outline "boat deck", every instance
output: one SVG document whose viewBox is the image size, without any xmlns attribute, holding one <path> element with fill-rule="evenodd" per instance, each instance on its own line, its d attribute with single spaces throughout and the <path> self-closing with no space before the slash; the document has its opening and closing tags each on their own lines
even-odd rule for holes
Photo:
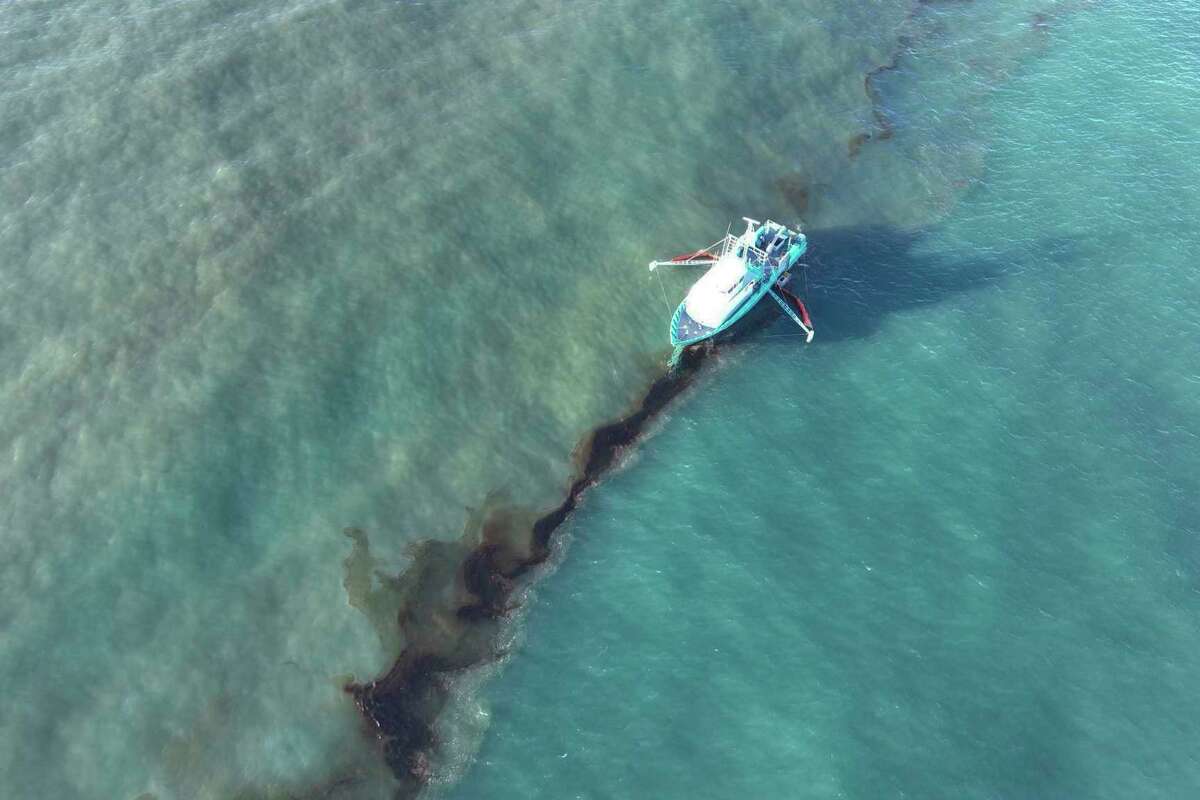
<svg viewBox="0 0 1200 800">
<path fill-rule="evenodd" d="M 702 337 L 711 335 L 715 329 L 705 325 L 692 318 L 687 312 L 686 308 L 681 308 L 679 314 L 677 336 L 678 341 L 690 341 Z"/>
<path fill-rule="evenodd" d="M 710 338 L 734 324 L 761 300 L 787 273 L 806 249 L 807 241 L 803 234 L 768 220 L 765 224 L 746 217 L 747 229 L 740 237 L 729 234 L 710 247 L 665 261 L 650 261 L 651 272 L 659 265 L 708 265 L 709 269 L 693 286 L 672 317 L 671 340 L 675 347 L 690 345 Z"/>
</svg>

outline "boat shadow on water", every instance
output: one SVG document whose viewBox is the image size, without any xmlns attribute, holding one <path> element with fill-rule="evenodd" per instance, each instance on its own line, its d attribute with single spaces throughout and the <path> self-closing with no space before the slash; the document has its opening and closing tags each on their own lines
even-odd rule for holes
<svg viewBox="0 0 1200 800">
<path fill-rule="evenodd" d="M 804 299 L 815 320 L 816 344 L 866 338 L 876 334 L 889 316 L 945 302 L 957 296 L 1004 284 L 1023 269 L 1033 251 L 1059 258 L 1071 249 L 1069 239 L 1044 242 L 1016 242 L 1003 254 L 981 255 L 977 252 L 938 250 L 930 242 L 931 230 L 908 231 L 888 226 L 868 226 L 808 231 L 810 245 L 806 272 L 798 271 L 788 288 Z M 766 312 L 751 320 L 752 339 L 792 332 L 783 314 L 771 304 L 762 304 Z"/>
</svg>

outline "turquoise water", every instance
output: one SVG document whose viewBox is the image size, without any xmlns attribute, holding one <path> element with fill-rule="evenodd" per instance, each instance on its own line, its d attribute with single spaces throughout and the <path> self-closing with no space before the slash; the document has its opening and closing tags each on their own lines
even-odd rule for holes
<svg viewBox="0 0 1200 800">
<path fill-rule="evenodd" d="M 882 227 L 813 232 L 812 306 L 820 337 L 810 349 L 764 335 L 731 354 L 577 517 L 560 567 L 539 588 L 516 652 L 479 707 L 490 723 L 477 762 L 452 797 L 1181 798 L 1200 787 L 1200 703 L 1193 689 L 1200 660 L 1199 448 L 1200 306 L 1196 130 L 1200 128 L 1200 47 L 1190 6 L 1169 3 L 1150 16 L 1132 3 L 1111 3 L 1047 22 L 1047 43 L 962 104 L 961 75 L 930 80 L 925 69 L 963 53 L 961 41 L 915 49 L 883 84 L 901 135 L 945 145 L 928 121 L 935 113 L 964 115 L 950 141 L 979 148 L 985 168 L 946 218 L 915 233 Z M 968 51 L 987 47 L 989 28 L 979 23 Z M 980 8 L 957 12 L 978 23 Z"/>
<path fill-rule="evenodd" d="M 66 7 L 28 1 L 0 8 L 0 669 L 8 692 L 0 720 L 0 795 L 19 797 L 387 796 L 390 779 L 341 686 L 384 670 L 402 643 L 353 605 L 345 527 L 364 529 L 381 570 L 403 573 L 414 541 L 455 536 L 491 491 L 534 509 L 558 502 L 578 438 L 635 399 L 666 358 L 666 305 L 686 288 L 688 275 L 649 279 L 645 261 L 709 242 L 742 213 L 804 219 L 813 239 L 809 289 L 819 340 L 805 349 L 782 322 L 723 352 L 617 477 L 588 496 L 554 572 L 536 586 L 504 663 L 465 676 L 445 725 L 436 791 L 459 796 L 1183 796 L 1196 784 L 1197 522 L 1196 234 L 1197 47 L 1190 8 L 1169 2 L 1150 14 L 1128 3 L 873 4 L 665 3 L 146 3 L 91 0 Z"/>
</svg>

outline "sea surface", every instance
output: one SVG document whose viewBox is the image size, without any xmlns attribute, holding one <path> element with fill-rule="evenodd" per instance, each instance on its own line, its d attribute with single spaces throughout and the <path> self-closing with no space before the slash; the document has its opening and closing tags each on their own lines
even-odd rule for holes
<svg viewBox="0 0 1200 800">
<path fill-rule="evenodd" d="M 492 497 L 536 513 L 560 502 L 587 431 L 627 411 L 665 367 L 668 313 L 695 275 L 646 273 L 646 261 L 708 244 L 744 214 L 805 223 L 811 251 L 799 280 L 818 330 L 811 346 L 778 318 L 715 350 L 695 381 L 561 530 L 552 564 L 529 577 L 490 662 L 455 678 L 426 793 L 443 797 L 1186 798 L 1200 791 L 1200 254 L 1200 27 L 1192 4 L 1034 0 L 995 2 L 685 0 L 385 2 L 19 2 L 0 6 L 0 681 L 0 797 L 59 799 L 390 797 L 396 782 L 344 686 L 382 674 L 405 644 L 391 608 L 367 603 L 353 554 L 368 540 L 378 587 L 405 573 L 421 541 L 457 539 Z"/>
</svg>

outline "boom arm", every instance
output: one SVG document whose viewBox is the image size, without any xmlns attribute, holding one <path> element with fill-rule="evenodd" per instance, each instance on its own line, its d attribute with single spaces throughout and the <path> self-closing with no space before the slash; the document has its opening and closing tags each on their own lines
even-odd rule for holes
<svg viewBox="0 0 1200 800">
<path fill-rule="evenodd" d="M 649 270 L 653 271 L 660 266 L 687 266 L 712 265 L 716 260 L 711 257 L 706 258 L 697 258 L 681 260 L 651 261 L 649 264 Z"/>
<path fill-rule="evenodd" d="M 768 290 L 771 296 L 795 323 L 805 331 L 806 335 L 806 342 L 810 344 L 814 335 L 814 329 L 808 325 L 798 316 L 789 303 L 785 300 L 772 288 Z"/>
<path fill-rule="evenodd" d="M 667 260 L 657 260 L 649 262 L 649 269 L 652 273 L 658 266 L 688 266 L 711 265 L 717 260 L 728 238 L 728 235 L 706 248 L 689 253 Z"/>
</svg>

